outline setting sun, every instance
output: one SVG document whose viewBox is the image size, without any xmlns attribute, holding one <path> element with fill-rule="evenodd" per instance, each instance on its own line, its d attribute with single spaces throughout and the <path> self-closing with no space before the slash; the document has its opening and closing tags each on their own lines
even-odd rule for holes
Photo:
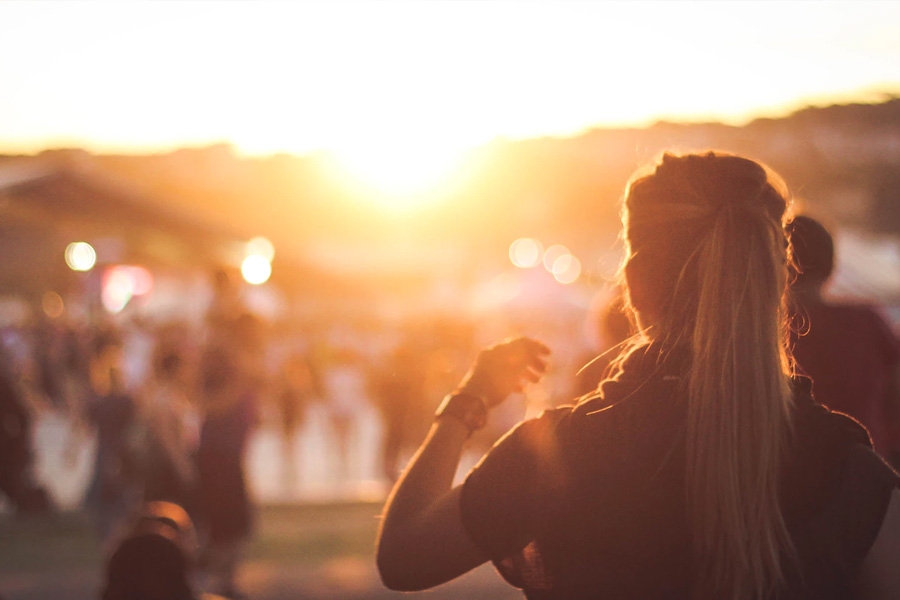
<svg viewBox="0 0 900 600">
<path fill-rule="evenodd" d="M 417 141 L 398 141 L 396 136 L 384 135 L 368 143 L 358 143 L 329 153 L 335 175 L 384 208 L 402 211 L 436 201 L 446 193 L 462 175 L 466 166 L 467 153 L 464 149 L 433 142 Z"/>
</svg>

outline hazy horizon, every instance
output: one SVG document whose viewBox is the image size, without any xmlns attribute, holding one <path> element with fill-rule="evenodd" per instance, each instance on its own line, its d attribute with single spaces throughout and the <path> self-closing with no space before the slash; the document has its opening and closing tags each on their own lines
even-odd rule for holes
<svg viewBox="0 0 900 600">
<path fill-rule="evenodd" d="M 572 139 L 596 130 L 647 129 L 662 123 L 681 125 L 704 125 L 708 124 L 738 127 L 746 126 L 758 119 L 783 119 L 803 110 L 856 104 L 865 105 L 874 105 L 887 102 L 894 98 L 900 98 L 900 92 L 868 90 L 845 94 L 830 101 L 824 100 L 818 103 L 798 101 L 796 106 L 786 106 L 781 110 L 749 115 L 740 119 L 681 119 L 651 118 L 640 122 L 612 124 L 594 124 L 573 132 L 539 134 L 519 137 L 501 135 L 472 146 L 472 148 L 498 141 L 525 141 L 545 138 L 558 139 Z M 333 152 L 330 148 L 313 148 L 307 151 L 294 152 L 286 150 L 277 150 L 269 152 L 245 152 L 233 139 L 211 139 L 180 144 L 155 146 L 123 146 L 85 141 L 70 140 L 48 141 L 44 143 L 37 141 L 22 148 L 4 146 L 0 139 L 0 155 L 36 155 L 45 151 L 64 150 L 84 150 L 92 154 L 143 155 L 162 154 L 184 149 L 201 149 L 219 146 L 228 146 L 238 157 L 261 158 L 278 155 L 301 157 Z"/>
</svg>

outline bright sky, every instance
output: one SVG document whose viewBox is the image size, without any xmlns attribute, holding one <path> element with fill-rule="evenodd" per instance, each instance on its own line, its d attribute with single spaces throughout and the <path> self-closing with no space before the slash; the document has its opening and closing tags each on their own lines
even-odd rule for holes
<svg viewBox="0 0 900 600">
<path fill-rule="evenodd" d="M 873 92 L 900 92 L 900 2 L 415 2 L 382 2 L 0 2 L 0 152 L 33 152 L 49 146 L 83 146 L 95 151 L 150 151 L 229 140 L 247 155 L 332 149 L 373 168 L 384 155 L 426 159 L 435 164 L 461 150 L 501 136 L 571 135 L 594 125 L 642 125 L 660 119 L 744 121 L 755 116 L 777 116 L 806 104 L 873 99 Z"/>
</svg>

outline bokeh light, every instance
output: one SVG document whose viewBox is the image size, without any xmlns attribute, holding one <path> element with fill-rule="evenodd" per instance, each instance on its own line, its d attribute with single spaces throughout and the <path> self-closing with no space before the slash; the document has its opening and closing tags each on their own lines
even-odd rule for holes
<svg viewBox="0 0 900 600">
<path fill-rule="evenodd" d="M 152 292 L 154 284 L 152 274 L 145 267 L 129 265 L 115 265 L 106 269 L 103 274 L 101 294 L 101 301 L 104 307 L 108 312 L 116 314 L 122 311 L 134 297 L 146 295 Z"/>
<path fill-rule="evenodd" d="M 132 282 L 133 293 L 136 297 L 148 294 L 152 292 L 154 284 L 152 274 L 146 268 L 139 266 L 123 266 L 117 267 L 126 270 Z"/>
<path fill-rule="evenodd" d="M 552 271 L 554 277 L 559 283 L 566 284 L 574 283 L 580 277 L 582 268 L 579 260 L 571 254 L 567 254 L 559 257 L 553 262 Z"/>
<path fill-rule="evenodd" d="M 85 242 L 73 242 L 68 245 L 65 251 L 65 260 L 70 269 L 83 272 L 90 271 L 96 263 L 97 256 L 96 252 L 92 246 Z"/>
<path fill-rule="evenodd" d="M 510 245 L 509 252 L 509 256 L 512 263 L 519 268 L 531 268 L 540 263 L 543 252 L 543 246 L 538 240 L 531 238 L 521 238 L 516 240 Z"/>
<path fill-rule="evenodd" d="M 543 264 L 547 271 L 553 273 L 553 265 L 558 258 L 571 254 L 569 250 L 566 246 L 559 244 L 558 243 L 547 248 L 543 256 Z"/>
<path fill-rule="evenodd" d="M 241 273 L 246 282 L 255 285 L 259 285 L 266 282 L 269 278 L 272 272 L 271 265 L 265 257 L 260 255 L 249 255 L 243 261 L 241 267 Z"/>
<path fill-rule="evenodd" d="M 57 293 L 53 291 L 48 291 L 43 295 L 41 303 L 42 309 L 47 316 L 54 319 L 60 317 L 64 311 L 64 303 L 62 297 Z"/>
<path fill-rule="evenodd" d="M 105 270 L 103 277 L 101 293 L 101 301 L 105 309 L 112 314 L 116 314 L 122 311 L 130 301 L 133 295 L 133 283 L 128 274 L 124 271 L 113 268 Z"/>
<path fill-rule="evenodd" d="M 274 245 L 266 238 L 261 236 L 257 236 L 248 241 L 245 248 L 245 257 L 256 255 L 264 257 L 270 263 L 274 258 L 275 252 Z"/>
</svg>

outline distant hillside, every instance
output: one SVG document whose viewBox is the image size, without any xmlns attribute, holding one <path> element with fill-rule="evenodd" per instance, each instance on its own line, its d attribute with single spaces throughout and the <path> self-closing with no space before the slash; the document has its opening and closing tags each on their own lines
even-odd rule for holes
<svg viewBox="0 0 900 600">
<path fill-rule="evenodd" d="M 497 141 L 476 150 L 454 189 L 448 189 L 440 200 L 404 217 L 385 212 L 329 169 L 326 157 L 277 155 L 263 158 L 239 158 L 227 144 L 145 156 L 91 156 L 97 167 L 109 172 L 168 208 L 247 235 L 266 234 L 280 247 L 301 256 L 311 244 L 323 242 L 368 244 L 399 238 L 426 245 L 471 244 L 475 253 L 482 248 L 493 251 L 523 234 L 560 242 L 589 253 L 608 248 L 618 229 L 618 201 L 629 174 L 664 150 L 723 149 L 760 159 L 783 175 L 796 197 L 800 208 L 833 221 L 868 229 L 900 233 L 900 98 L 890 98 L 882 103 L 807 108 L 782 119 L 758 119 L 742 127 L 715 124 L 658 123 L 645 129 L 595 129 L 573 138 L 542 138 L 523 141 Z"/>
</svg>

